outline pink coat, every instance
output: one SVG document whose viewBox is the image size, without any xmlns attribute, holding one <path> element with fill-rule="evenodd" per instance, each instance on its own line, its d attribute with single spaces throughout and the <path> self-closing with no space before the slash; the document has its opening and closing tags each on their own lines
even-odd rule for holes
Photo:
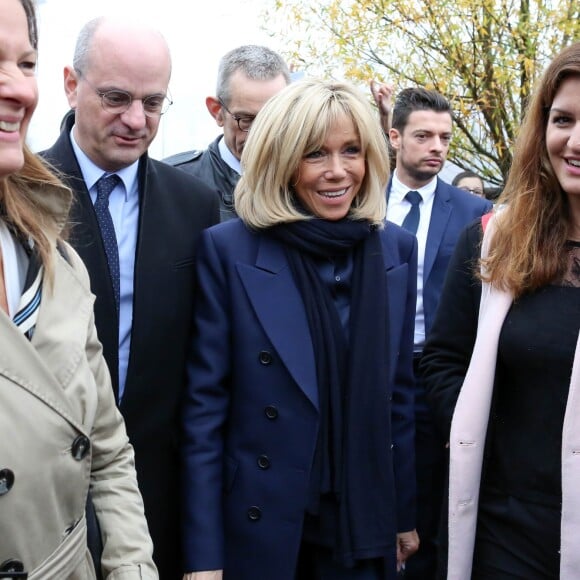
<svg viewBox="0 0 580 580">
<path fill-rule="evenodd" d="M 469 580 L 471 576 L 483 455 L 493 390 L 499 336 L 505 318 L 512 302 L 511 294 L 483 284 L 477 335 L 471 360 L 456 406 L 452 422 L 450 440 L 448 580 Z M 560 580 L 577 580 L 580 576 L 580 339 L 576 348 L 563 427 L 562 450 L 562 507 Z M 493 229 L 493 218 L 484 235 L 483 252 L 486 252 Z"/>
</svg>

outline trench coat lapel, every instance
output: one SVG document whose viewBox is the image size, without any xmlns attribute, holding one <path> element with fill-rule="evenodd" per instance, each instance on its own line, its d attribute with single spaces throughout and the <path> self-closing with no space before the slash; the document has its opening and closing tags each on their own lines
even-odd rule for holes
<svg viewBox="0 0 580 580">
<path fill-rule="evenodd" d="M 284 364 L 298 385 L 314 405 L 318 408 L 318 397 L 316 371 L 312 342 L 305 311 L 300 294 L 295 284 L 282 247 L 277 243 L 266 237 L 262 237 L 259 243 L 258 255 L 254 266 L 239 264 L 238 271 L 254 310 L 261 324 Z"/>
<path fill-rule="evenodd" d="M 64 388 L 69 377 L 78 364 L 80 356 L 85 354 L 66 347 L 63 342 L 66 337 L 60 333 L 65 327 L 68 333 L 81 332 L 85 334 L 92 307 L 92 300 L 76 278 L 71 267 L 59 256 L 55 258 L 55 283 L 52 291 L 45 283 L 36 328 L 30 342 L 4 312 L 0 312 L 0 331 L 4 337 L 0 355 L 0 373 L 35 396 L 76 427 L 80 432 L 86 432 L 81 423 L 76 419 Z"/>
</svg>

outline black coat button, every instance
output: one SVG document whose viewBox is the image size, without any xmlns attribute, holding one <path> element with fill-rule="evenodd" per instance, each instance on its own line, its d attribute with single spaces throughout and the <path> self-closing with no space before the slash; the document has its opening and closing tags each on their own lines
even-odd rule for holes
<svg viewBox="0 0 580 580">
<path fill-rule="evenodd" d="M 260 469 L 264 469 L 264 470 L 269 468 L 271 464 L 269 459 L 267 455 L 260 455 L 257 460 L 257 463 Z"/>
<path fill-rule="evenodd" d="M 251 521 L 258 521 L 261 517 L 262 513 L 260 508 L 256 506 L 253 506 L 249 508 L 247 513 L 248 517 Z"/>
<path fill-rule="evenodd" d="M 71 450 L 74 460 L 80 461 L 85 458 L 88 453 L 90 449 L 90 442 L 88 438 L 83 435 L 79 435 L 73 442 Z"/>
<path fill-rule="evenodd" d="M 272 405 L 268 405 L 264 410 L 265 414 L 268 419 L 273 420 L 277 418 L 278 416 L 278 411 L 276 407 Z"/>
<path fill-rule="evenodd" d="M 272 354 L 268 351 L 264 350 L 259 352 L 259 361 L 262 365 L 266 365 L 266 366 L 271 364 L 273 359 Z"/>
<path fill-rule="evenodd" d="M 14 559 L 8 559 L 3 562 L 0 566 L 0 573 L 24 573 L 24 567 L 22 562 L 18 560 Z M 2 575 L 1 577 L 9 578 L 12 576 L 6 575 Z M 14 576 L 15 579 L 19 576 Z"/>
<path fill-rule="evenodd" d="M 9 492 L 12 487 L 14 483 L 15 477 L 13 472 L 9 469 L 0 469 L 0 496 L 4 495 Z"/>
</svg>

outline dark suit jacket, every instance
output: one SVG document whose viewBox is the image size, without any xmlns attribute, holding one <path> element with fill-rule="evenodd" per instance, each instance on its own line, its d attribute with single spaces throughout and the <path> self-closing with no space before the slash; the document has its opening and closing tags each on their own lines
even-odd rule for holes
<svg viewBox="0 0 580 580">
<path fill-rule="evenodd" d="M 479 308 L 481 296 L 481 283 L 476 275 L 480 253 L 482 234 L 481 220 L 477 219 L 466 227 L 461 233 L 448 269 L 439 306 L 431 332 L 425 346 L 421 363 L 421 371 L 429 402 L 438 426 L 448 441 L 452 416 L 470 361 L 477 332 Z"/>
<path fill-rule="evenodd" d="M 447 269 L 460 233 L 465 226 L 492 209 L 492 204 L 488 201 L 450 185 L 438 178 L 429 226 L 424 260 L 423 275 L 423 300 L 425 331 L 426 339 L 429 337 L 439 302 Z M 423 416 L 428 412 L 422 382 L 418 380 L 416 392 L 416 403 L 417 411 Z"/>
<path fill-rule="evenodd" d="M 155 551 L 154 557 L 162 579 L 180 578 L 181 567 L 179 530 L 178 417 L 185 377 L 185 361 L 191 333 L 191 317 L 194 287 L 193 258 L 197 240 L 203 229 L 220 221 L 217 194 L 194 177 L 144 155 L 139 164 L 140 213 L 134 279 L 133 319 L 130 356 L 124 395 L 120 406 L 131 442 L 135 449 L 137 475 Z M 69 133 L 75 118 L 70 118 L 55 145 L 41 154 L 62 173 L 75 195 L 71 216 L 72 225 L 70 241 L 81 256 L 90 274 L 91 288 L 96 297 L 95 308 L 96 324 L 116 394 L 118 389 L 118 320 L 106 257 L 92 203 L 71 145 Z"/>
<path fill-rule="evenodd" d="M 218 192 L 220 200 L 220 220 L 225 221 L 237 217 L 234 207 L 234 190 L 240 178 L 239 174 L 235 171 L 222 159 L 219 149 L 219 142 L 223 139 L 223 135 L 219 135 L 208 147 L 204 152 L 195 150 L 177 154 L 164 159 L 163 161 L 188 173 L 200 179 L 211 188 Z"/>
<path fill-rule="evenodd" d="M 195 309 L 194 339 L 189 374 L 188 398 L 184 407 L 184 508 L 186 569 L 191 570 L 225 569 L 229 580 L 293 580 L 300 542 L 318 426 L 318 393 L 314 355 L 304 306 L 290 270 L 283 246 L 273 239 L 247 229 L 240 220 L 231 220 L 203 232 L 197 259 L 198 290 Z M 389 384 L 385 386 L 385 421 L 389 421 L 393 451 L 394 472 L 390 481 L 367 483 L 386 486 L 398 498 L 384 532 L 395 540 L 396 532 L 415 528 L 414 481 L 412 337 L 416 295 L 416 239 L 397 226 L 389 222 L 381 234 L 388 291 L 390 351 L 385 358 L 390 371 Z"/>
<path fill-rule="evenodd" d="M 428 232 L 423 274 L 423 303 L 425 315 L 425 333 L 428 338 L 433 323 L 440 298 L 447 269 L 457 241 L 463 228 L 477 218 L 491 210 L 492 204 L 488 201 L 450 185 L 438 178 L 437 185 Z"/>
</svg>

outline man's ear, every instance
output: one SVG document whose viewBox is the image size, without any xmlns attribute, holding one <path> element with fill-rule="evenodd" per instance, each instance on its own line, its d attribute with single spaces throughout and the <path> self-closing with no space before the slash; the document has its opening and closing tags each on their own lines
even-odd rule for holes
<svg viewBox="0 0 580 580">
<path fill-rule="evenodd" d="M 390 145 L 394 150 L 398 151 L 400 147 L 401 134 L 400 133 L 397 129 L 391 128 L 388 133 Z"/>
<path fill-rule="evenodd" d="M 67 66 L 63 70 L 64 78 L 64 88 L 67 99 L 69 104 L 72 109 L 76 109 L 77 99 L 77 92 L 79 80 L 79 76 L 73 67 Z"/>
<path fill-rule="evenodd" d="M 224 113 L 223 108 L 220 102 L 217 98 L 209 95 L 206 99 L 206 106 L 209 112 L 214 119 L 219 127 L 223 127 L 224 123 Z"/>
</svg>

